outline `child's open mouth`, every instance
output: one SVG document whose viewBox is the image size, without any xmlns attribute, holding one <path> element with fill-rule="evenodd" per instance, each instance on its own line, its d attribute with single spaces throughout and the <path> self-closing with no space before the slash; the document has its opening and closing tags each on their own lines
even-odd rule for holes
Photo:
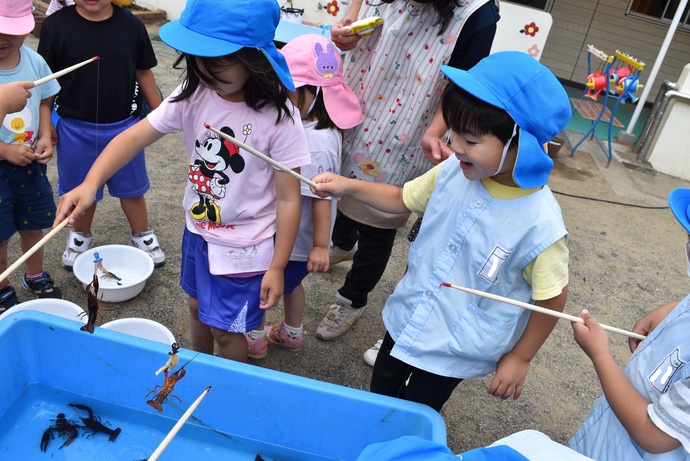
<svg viewBox="0 0 690 461">
<path fill-rule="evenodd" d="M 466 170 L 470 169 L 473 165 L 473 164 L 468 162 L 462 161 L 460 161 L 460 165 L 462 170 Z"/>
</svg>

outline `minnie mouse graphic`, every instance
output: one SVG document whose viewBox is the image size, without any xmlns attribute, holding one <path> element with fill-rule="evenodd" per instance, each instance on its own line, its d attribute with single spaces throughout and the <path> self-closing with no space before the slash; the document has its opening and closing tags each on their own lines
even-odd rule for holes
<svg viewBox="0 0 690 461">
<path fill-rule="evenodd" d="M 229 176 L 224 172 L 229 166 L 235 174 L 244 171 L 245 161 L 239 152 L 239 148 L 230 142 L 211 132 L 203 142 L 195 141 L 195 152 L 200 158 L 194 161 L 194 164 L 189 166 L 189 179 L 193 191 L 199 195 L 199 201 L 188 211 L 195 220 L 206 220 L 219 224 L 221 223 L 220 208 L 214 201 L 225 197 L 226 185 L 229 181 Z M 234 133 L 230 127 L 222 127 L 220 131 L 233 137 Z"/>
</svg>

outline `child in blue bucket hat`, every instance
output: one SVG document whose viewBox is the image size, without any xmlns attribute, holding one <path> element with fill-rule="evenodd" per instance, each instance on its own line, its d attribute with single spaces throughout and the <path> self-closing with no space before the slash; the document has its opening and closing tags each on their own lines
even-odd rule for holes
<svg viewBox="0 0 690 461">
<path fill-rule="evenodd" d="M 338 196 L 347 195 L 388 213 L 414 212 L 425 215 L 417 238 L 410 247 L 407 271 L 384 306 L 383 318 L 387 331 L 374 367 L 370 391 L 427 404 L 439 411 L 461 380 L 496 372 L 487 391 L 496 397 L 517 399 L 522 391 L 529 364 L 555 325 L 556 318 L 443 286 L 444 282 L 536 304 L 557 311 L 564 310 L 567 295 L 568 275 L 567 233 L 559 205 L 546 184 L 553 163 L 543 145 L 559 133 L 571 117 L 570 102 L 564 89 L 548 69 L 525 53 L 509 51 L 492 54 L 467 71 L 446 67 L 441 69 L 453 84 L 442 98 L 443 117 L 451 130 L 450 147 L 456 155 L 402 187 L 359 181 L 327 173 L 314 177 L 319 194 Z"/>
<path fill-rule="evenodd" d="M 637 322 L 631 331 L 647 336 L 643 341 L 630 337 L 629 344 L 632 355 L 624 369 L 620 369 L 610 350 L 607 335 L 592 314 L 585 310 L 582 314 L 585 323 L 573 323 L 574 338 L 592 361 L 602 386 L 603 394 L 593 405 L 579 430 L 570 441 L 570 448 L 599 461 L 640 461 L 645 460 L 670 461 L 690 459 L 690 357 L 690 341 L 687 336 L 690 326 L 690 295 L 679 301 L 671 302 L 656 308 Z M 680 188 L 672 191 L 668 199 L 669 207 L 682 228 L 690 235 L 690 189 Z M 690 277 L 690 239 L 685 243 L 684 252 Z"/>
<path fill-rule="evenodd" d="M 164 42 L 181 53 L 173 67 L 184 65 L 184 80 L 163 103 L 143 120 L 117 137 L 106 147 L 81 186 L 62 197 L 59 214 L 61 220 L 69 215 L 72 223 L 92 203 L 95 190 L 139 149 L 174 131 L 183 131 L 189 160 L 183 203 L 186 224 L 182 244 L 180 284 L 189 296 L 190 337 L 193 350 L 212 354 L 216 343 L 220 357 L 242 361 L 247 361 L 248 346 L 244 333 L 260 327 L 264 310 L 277 304 L 284 289 L 283 273 L 295 241 L 301 209 L 300 185 L 297 179 L 249 153 L 207 128 L 212 127 L 249 145 L 287 167 L 296 170 L 310 163 L 310 155 L 299 112 L 289 100 L 289 93 L 294 87 L 286 62 L 273 43 L 281 9 L 275 0 L 188 0 L 179 19 L 161 26 L 160 37 Z"/>
</svg>

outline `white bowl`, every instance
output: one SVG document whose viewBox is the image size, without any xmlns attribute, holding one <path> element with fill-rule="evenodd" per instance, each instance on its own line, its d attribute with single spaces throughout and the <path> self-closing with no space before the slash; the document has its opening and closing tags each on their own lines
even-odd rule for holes
<svg viewBox="0 0 690 461">
<path fill-rule="evenodd" d="M 150 340 L 163 343 L 169 345 L 176 343 L 175 337 L 169 329 L 160 323 L 150 319 L 143 318 L 127 317 L 113 320 L 102 324 L 100 328 L 108 329 Z"/>
<path fill-rule="evenodd" d="M 84 288 L 93 280 L 95 252 L 101 257 L 103 267 L 122 280 L 118 281 L 110 277 L 104 277 L 102 271 L 98 270 L 99 288 L 98 297 L 100 301 L 109 302 L 119 302 L 128 300 L 138 295 L 143 289 L 147 280 L 153 272 L 154 266 L 152 258 L 143 251 L 131 246 L 113 244 L 96 247 L 86 251 L 77 258 L 73 266 L 73 273 L 82 284 Z"/>
</svg>

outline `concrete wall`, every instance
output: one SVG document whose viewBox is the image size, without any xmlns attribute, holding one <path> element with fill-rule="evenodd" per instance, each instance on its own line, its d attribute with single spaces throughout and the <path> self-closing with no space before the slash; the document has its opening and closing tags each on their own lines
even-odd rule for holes
<svg viewBox="0 0 690 461">
<path fill-rule="evenodd" d="M 650 145 L 648 157 L 650 163 L 657 171 L 686 180 L 690 180 L 690 133 L 688 129 L 690 118 L 690 104 L 687 100 L 677 99 L 670 103 L 661 120 L 656 134 Z M 690 63 L 684 69 L 678 81 L 678 92 L 690 94 Z"/>
</svg>

